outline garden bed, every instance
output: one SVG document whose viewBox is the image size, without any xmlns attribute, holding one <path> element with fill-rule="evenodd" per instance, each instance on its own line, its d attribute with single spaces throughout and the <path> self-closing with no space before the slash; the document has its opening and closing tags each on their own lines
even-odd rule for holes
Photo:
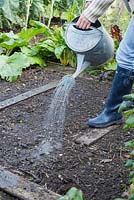
<svg viewBox="0 0 134 200">
<path fill-rule="evenodd" d="M 42 156 L 38 159 L 31 157 L 31 153 L 35 147 L 39 145 L 41 141 L 45 139 L 45 133 L 43 129 L 45 122 L 45 114 L 51 101 L 52 90 L 14 105 L 1 111 L 0 120 L 0 164 L 10 170 L 19 170 L 26 177 L 32 181 L 45 186 L 54 192 L 64 195 L 68 189 L 74 186 L 80 188 L 84 193 L 87 200 L 111 200 L 122 195 L 127 186 L 128 172 L 124 167 L 124 163 L 128 153 L 124 146 L 124 142 L 132 138 L 132 133 L 128 132 L 123 132 L 121 125 L 117 127 L 95 143 L 94 145 L 88 146 L 76 143 L 76 139 L 92 129 L 83 126 L 89 117 L 94 117 L 101 111 L 107 96 L 111 83 L 112 82 L 106 80 L 99 82 L 98 78 L 89 77 L 77 78 L 77 82 L 71 94 L 69 104 L 66 113 L 66 123 L 65 121 L 63 148 L 60 152 L 56 152 L 50 156 Z M 9 83 L 0 79 L 1 101 L 12 97 L 55 80 L 60 80 L 65 74 L 55 70 L 37 68 L 29 70 L 26 70 L 18 81 L 14 83 Z"/>
</svg>

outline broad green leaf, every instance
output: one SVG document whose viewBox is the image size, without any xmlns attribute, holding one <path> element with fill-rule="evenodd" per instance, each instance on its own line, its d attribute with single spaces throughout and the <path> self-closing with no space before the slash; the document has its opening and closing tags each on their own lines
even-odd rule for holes
<svg viewBox="0 0 134 200">
<path fill-rule="evenodd" d="M 134 150 L 130 152 L 130 156 L 133 157 L 134 157 Z"/>
<path fill-rule="evenodd" d="M 29 24 L 36 28 L 40 28 L 45 27 L 49 30 L 50 30 L 47 26 L 39 21 L 31 20 L 30 19 Z"/>
<path fill-rule="evenodd" d="M 16 18 L 19 8 L 19 1 L 17 0 L 4 0 L 4 5 L 3 3 L 2 9 L 4 13 L 4 16 L 9 19 L 12 23 L 16 23 Z"/>
<path fill-rule="evenodd" d="M 77 7 L 78 9 L 78 2 L 75 3 L 75 4 L 71 6 L 68 12 L 67 18 L 67 22 L 71 22 L 76 16 L 75 11 Z"/>
<path fill-rule="evenodd" d="M 74 200 L 85 200 L 85 198 L 81 190 L 80 190 L 76 188 L 72 187 L 67 193 L 67 196 L 71 199 L 72 198 L 73 199 L 74 197 Z"/>
<path fill-rule="evenodd" d="M 134 115 L 130 115 L 126 121 L 125 124 L 128 126 L 126 127 L 133 128 L 134 128 Z"/>
<path fill-rule="evenodd" d="M 132 108 L 134 107 L 134 103 L 130 101 L 126 100 L 128 101 L 123 101 L 120 106 L 118 112 L 122 112 Z"/>
<path fill-rule="evenodd" d="M 134 184 L 134 178 L 130 178 L 132 179 L 129 179 L 129 184 Z M 134 170 L 134 167 L 132 167 L 133 168 Z"/>
<path fill-rule="evenodd" d="M 34 27 L 27 29 L 23 29 L 19 34 L 18 32 L 18 36 L 25 41 L 28 42 L 34 37 L 39 34 L 44 33 L 45 29 L 44 27 L 40 28 L 41 29 L 33 28 Z"/>
<path fill-rule="evenodd" d="M 134 200 L 134 194 L 130 194 L 132 195 L 129 195 L 128 200 Z"/>
<path fill-rule="evenodd" d="M 13 31 L 11 31 L 7 33 L 4 33 L 2 34 L 6 36 L 10 39 L 16 39 L 20 38 L 16 35 L 18 34 L 14 34 Z"/>
<path fill-rule="evenodd" d="M 21 52 L 25 54 L 32 55 L 30 56 L 35 56 L 39 53 L 39 49 L 37 48 L 34 47 L 36 46 L 32 46 L 28 45 L 30 46 L 25 46 L 21 47 Z"/>
<path fill-rule="evenodd" d="M 7 40 L 14 39 L 18 39 L 18 36 L 17 35 L 13 33 L 13 31 L 8 32 L 10 33 L 0 33 L 0 42 L 9 41 Z"/>
<path fill-rule="evenodd" d="M 55 42 L 56 46 L 61 46 L 66 44 L 64 37 L 64 33 L 61 27 L 54 26 L 53 29 L 53 34 L 51 36 L 52 40 Z"/>
<path fill-rule="evenodd" d="M 38 21 L 30 20 L 29 24 L 38 29 L 39 29 L 43 28 L 44 30 L 44 34 L 47 36 L 51 35 L 52 33 L 51 29 L 50 29 L 44 24 Z"/>
<path fill-rule="evenodd" d="M 113 60 L 106 65 L 104 67 L 105 70 L 116 70 L 117 66 L 116 62 L 117 61 Z"/>
<path fill-rule="evenodd" d="M 116 198 L 116 199 L 113 200 L 126 200 L 128 199 L 120 198 Z"/>
<path fill-rule="evenodd" d="M 8 50 L 12 50 L 17 47 L 21 47 L 27 45 L 27 42 L 21 39 L 16 39 L 18 40 L 12 39 L 9 40 L 1 43 L 0 42 L 0 46 L 1 46 L 7 49 Z"/>
<path fill-rule="evenodd" d="M 126 131 L 130 129 L 130 128 L 129 124 L 125 123 L 125 125 L 123 127 L 124 130 Z"/>
<path fill-rule="evenodd" d="M 3 40 L 1 39 L 6 38 L 6 41 L 1 42 L 0 45 L 1 46 L 7 49 L 8 50 L 12 50 L 17 47 L 19 47 L 19 48 L 24 46 L 28 44 L 29 40 L 30 40 L 34 37 L 39 34 L 44 33 L 44 28 L 39 29 L 35 28 L 29 28 L 31 29 L 26 29 L 25 31 L 24 29 L 18 34 L 14 34 L 13 32 L 9 32 L 11 33 L 1 35 L 0 40 Z"/>
<path fill-rule="evenodd" d="M 66 194 L 65 196 L 60 198 L 59 200 L 85 200 L 85 198 L 81 190 L 80 190 L 76 188 L 72 187 Z"/>
<path fill-rule="evenodd" d="M 5 33 L 0 33 L 0 44 L 2 42 L 10 39 Z"/>
<path fill-rule="evenodd" d="M 130 168 L 133 166 L 134 162 L 133 160 L 129 159 L 128 159 L 125 165 L 125 167 Z"/>
<path fill-rule="evenodd" d="M 55 44 L 51 39 L 47 39 L 43 41 L 38 43 L 37 45 L 42 48 L 42 49 L 47 50 L 51 52 L 54 52 L 55 50 Z"/>
<path fill-rule="evenodd" d="M 131 94 L 123 96 L 123 100 L 128 101 L 128 100 L 133 101 L 134 101 L 134 94 Z"/>
<path fill-rule="evenodd" d="M 124 112 L 124 117 L 127 118 L 130 116 L 134 114 L 134 109 L 130 109 L 130 110 Z"/>
<path fill-rule="evenodd" d="M 13 81 L 17 79 L 17 77 L 21 75 L 23 69 L 24 69 L 30 66 L 30 65 L 37 64 L 41 65 L 43 67 L 45 64 L 43 60 L 41 58 L 37 57 L 31 57 L 22 53 L 16 53 L 9 57 L 7 56 L 0 56 L 0 74 L 1 78 L 11 81 Z"/>
<path fill-rule="evenodd" d="M 68 62 L 70 66 L 75 67 L 77 66 L 77 57 L 76 53 L 71 50 L 68 48 L 68 54 L 69 54 L 68 58 Z"/>
<path fill-rule="evenodd" d="M 132 141 L 125 142 L 125 147 L 127 147 L 134 148 L 134 140 L 130 140 Z"/>
<path fill-rule="evenodd" d="M 58 59 L 60 59 L 61 56 L 63 52 L 66 47 L 67 46 L 59 46 L 55 48 L 55 54 Z"/>
<path fill-rule="evenodd" d="M 15 54 L 9 57 L 9 59 L 8 59 L 10 63 L 14 63 L 24 69 L 30 66 L 31 65 L 35 64 L 39 64 L 43 67 L 45 65 L 43 60 L 35 56 L 32 57 L 32 56 L 21 53 L 15 53 Z"/>
<path fill-rule="evenodd" d="M 60 59 L 61 63 L 66 66 L 66 65 L 70 64 L 70 58 L 71 60 L 70 56 L 70 52 L 71 50 L 67 48 L 65 50 L 64 48 L 62 55 L 61 53 Z"/>
<path fill-rule="evenodd" d="M 9 62 L 9 57 L 7 56 L 2 55 L 4 56 L 0 56 L 0 74 L 1 78 L 11 81 L 12 81 L 16 80 L 19 75 L 21 75 L 22 71 L 22 67 L 18 67 L 20 66 L 14 64 L 14 65 Z"/>
<path fill-rule="evenodd" d="M 0 34 L 0 46 L 6 48 L 7 51 L 12 50 L 17 47 L 21 47 L 22 46 L 27 45 L 27 42 L 19 38 L 19 36 L 15 34 L 11 31 L 8 33 L 6 33 Z"/>
<path fill-rule="evenodd" d="M 46 65 L 45 61 L 42 58 L 38 56 L 31 56 L 31 57 L 29 56 L 30 59 L 31 59 L 31 62 L 33 61 L 33 64 L 38 64 L 40 67 L 45 67 Z M 32 63 L 31 63 L 32 64 Z"/>
<path fill-rule="evenodd" d="M 31 54 L 32 51 L 30 47 L 26 46 L 22 46 L 24 47 L 21 47 L 21 52 L 25 54 Z"/>
<path fill-rule="evenodd" d="M 134 171 L 130 171 L 129 176 L 129 178 L 134 178 Z"/>
<path fill-rule="evenodd" d="M 36 18 L 39 17 L 37 18 L 41 17 L 45 18 L 46 16 L 45 10 L 44 5 L 45 7 L 46 0 L 45 1 L 43 0 L 32 0 L 32 9 L 31 7 L 32 12 Z M 33 17 L 32 18 L 33 20 Z"/>
</svg>

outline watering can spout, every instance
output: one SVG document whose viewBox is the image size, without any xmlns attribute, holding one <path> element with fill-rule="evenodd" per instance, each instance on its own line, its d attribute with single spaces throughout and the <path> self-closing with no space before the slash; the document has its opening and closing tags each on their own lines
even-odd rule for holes
<svg viewBox="0 0 134 200">
<path fill-rule="evenodd" d="M 90 62 L 86 60 L 85 59 L 85 55 L 83 54 L 78 53 L 77 56 L 77 67 L 75 72 L 72 76 L 74 77 L 72 78 L 75 78 L 89 66 L 90 66 Z"/>
</svg>

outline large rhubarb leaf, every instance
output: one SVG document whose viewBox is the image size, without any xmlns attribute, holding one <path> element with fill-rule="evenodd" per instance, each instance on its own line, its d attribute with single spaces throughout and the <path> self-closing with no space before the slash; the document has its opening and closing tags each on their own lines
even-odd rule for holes
<svg viewBox="0 0 134 200">
<path fill-rule="evenodd" d="M 8 57 L 8 56 L 1 55 L 0 58 L 0 74 L 1 78 L 5 79 L 9 81 L 14 81 L 18 78 L 17 77 L 21 75 L 23 69 L 25 69 L 29 67 L 30 65 L 37 64 L 41 65 L 43 68 L 43 65 L 45 65 L 44 61 L 40 58 L 36 56 L 32 56 L 21 53 L 16 53 L 11 56 Z"/>
</svg>

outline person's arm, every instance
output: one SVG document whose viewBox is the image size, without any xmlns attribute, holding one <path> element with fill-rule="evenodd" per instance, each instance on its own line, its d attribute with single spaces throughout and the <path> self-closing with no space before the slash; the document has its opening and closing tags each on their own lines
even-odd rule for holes
<svg viewBox="0 0 134 200">
<path fill-rule="evenodd" d="M 90 27 L 91 23 L 93 23 L 101 16 L 102 16 L 107 9 L 114 1 L 115 0 L 93 0 L 89 3 L 88 7 L 84 10 L 79 19 L 76 25 L 80 28 L 84 29 L 88 29 Z M 90 2 L 90 0 L 88 1 Z"/>
<path fill-rule="evenodd" d="M 94 23 L 100 16 L 102 16 L 107 9 L 114 1 L 115 0 L 93 0 L 89 5 L 83 12 L 82 15 L 84 16 L 90 21 Z"/>
<path fill-rule="evenodd" d="M 88 4 L 91 4 L 93 0 L 86 0 L 85 9 L 90 5 Z"/>
</svg>

